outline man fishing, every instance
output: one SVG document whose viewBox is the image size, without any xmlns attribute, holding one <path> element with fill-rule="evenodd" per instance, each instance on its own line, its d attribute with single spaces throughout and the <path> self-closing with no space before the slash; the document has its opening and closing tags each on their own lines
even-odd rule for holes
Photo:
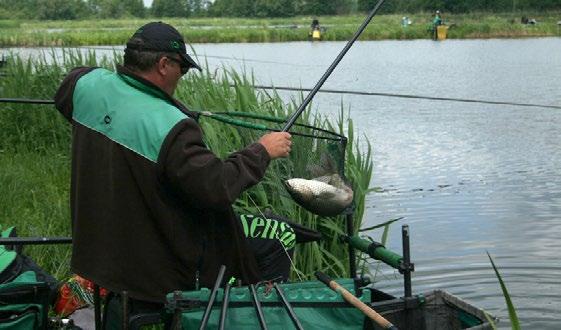
<svg viewBox="0 0 561 330">
<path fill-rule="evenodd" d="M 443 21 L 442 16 L 440 10 L 436 10 L 432 23 L 432 31 L 433 39 L 436 40 L 437 40 L 437 32 L 438 26 L 443 25 Z"/>
<path fill-rule="evenodd" d="M 167 294 L 175 290 L 191 290 L 200 287 L 212 287 L 221 264 L 226 266 L 226 280 L 233 276 L 247 283 L 255 283 L 263 279 L 259 265 L 245 238 L 244 230 L 231 205 L 242 192 L 261 180 L 271 160 L 288 156 L 291 149 L 291 135 L 286 132 L 276 132 L 263 135 L 257 142 L 229 155 L 225 160 L 220 159 L 205 146 L 197 115 L 172 97 L 179 81 L 191 68 L 201 69 L 187 53 L 183 37 L 171 26 L 158 21 L 141 26 L 127 43 L 124 55 L 124 66 L 119 66 L 116 72 L 94 67 L 77 67 L 64 79 L 55 96 L 56 107 L 72 125 L 71 210 L 73 245 L 71 265 L 72 271 L 113 292 L 115 297 L 110 299 L 108 319 L 112 318 L 112 310 L 119 310 L 119 294 L 125 290 L 131 299 L 131 313 L 160 310 Z M 253 225 L 251 234 L 260 226 Z M 255 221 L 250 217 L 243 221 Z"/>
</svg>

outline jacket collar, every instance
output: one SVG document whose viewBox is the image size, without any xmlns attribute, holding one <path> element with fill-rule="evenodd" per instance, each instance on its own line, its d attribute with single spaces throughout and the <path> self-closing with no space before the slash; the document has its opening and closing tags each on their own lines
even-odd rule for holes
<svg viewBox="0 0 561 330">
<path fill-rule="evenodd" d="M 138 75 L 131 70 L 123 66 L 117 65 L 117 71 L 118 75 L 128 84 L 133 87 L 141 91 L 152 95 L 156 97 L 164 100 L 173 105 L 179 109 L 184 113 L 190 117 L 198 121 L 199 113 L 188 110 L 187 107 L 164 91 L 156 85 L 148 80 Z"/>
</svg>

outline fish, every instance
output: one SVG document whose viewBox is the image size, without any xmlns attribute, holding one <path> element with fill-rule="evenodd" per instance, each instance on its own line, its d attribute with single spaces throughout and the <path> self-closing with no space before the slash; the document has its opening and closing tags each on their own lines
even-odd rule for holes
<svg viewBox="0 0 561 330">
<path fill-rule="evenodd" d="M 332 174 L 311 179 L 297 178 L 292 178 L 284 181 L 284 185 L 291 196 L 300 206 L 315 214 L 322 216 L 333 216 L 338 215 L 343 212 L 346 208 L 350 206 L 353 200 L 353 191 L 338 174 Z"/>
</svg>

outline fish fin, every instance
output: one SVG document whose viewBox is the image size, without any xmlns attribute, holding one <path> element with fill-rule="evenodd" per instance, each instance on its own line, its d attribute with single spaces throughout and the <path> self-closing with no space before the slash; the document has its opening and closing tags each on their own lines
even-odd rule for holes
<svg viewBox="0 0 561 330">
<path fill-rule="evenodd" d="M 316 178 L 311 179 L 314 181 L 322 182 L 328 184 L 329 184 L 330 180 L 331 180 L 331 176 L 327 175 L 323 175 L 325 176 L 321 176 Z"/>
<path fill-rule="evenodd" d="M 337 190 L 333 189 L 335 190 L 325 190 L 320 193 L 316 198 L 317 199 L 322 199 L 326 200 L 334 198 L 337 196 Z"/>
<path fill-rule="evenodd" d="M 343 179 L 336 173 L 330 176 L 329 175 L 329 180 L 328 184 L 332 185 L 336 187 L 340 187 L 344 186 L 344 184 Z"/>
</svg>

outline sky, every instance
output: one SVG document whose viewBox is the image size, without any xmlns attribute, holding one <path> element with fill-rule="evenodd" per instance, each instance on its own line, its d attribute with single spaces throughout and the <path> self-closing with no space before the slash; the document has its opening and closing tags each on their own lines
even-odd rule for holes
<svg viewBox="0 0 561 330">
<path fill-rule="evenodd" d="M 152 3 L 153 0 L 143 0 L 144 4 L 146 7 L 150 7 Z"/>
</svg>

